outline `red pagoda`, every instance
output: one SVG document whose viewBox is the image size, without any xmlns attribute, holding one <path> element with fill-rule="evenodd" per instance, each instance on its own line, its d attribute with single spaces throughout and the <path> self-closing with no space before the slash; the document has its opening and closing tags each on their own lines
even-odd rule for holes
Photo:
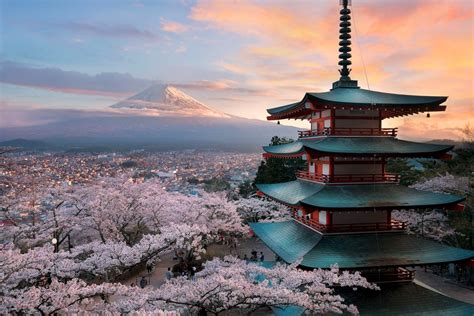
<svg viewBox="0 0 474 316">
<path fill-rule="evenodd" d="M 253 231 L 272 251 L 288 264 L 302 258 L 301 267 L 306 268 L 328 268 L 337 263 L 340 268 L 360 271 L 371 280 L 376 282 L 411 281 L 415 274 L 406 267 L 467 261 L 474 257 L 473 251 L 447 246 L 437 242 L 407 234 L 405 224 L 392 219 L 391 211 L 401 209 L 410 210 L 436 208 L 462 210 L 464 197 L 416 190 L 400 185 L 398 175 L 385 172 L 387 159 L 395 157 L 449 159 L 453 146 L 411 142 L 397 139 L 397 128 L 382 128 L 383 119 L 428 112 L 445 111 L 446 96 L 425 96 L 394 94 L 361 89 L 357 81 L 350 78 L 351 52 L 351 18 L 347 0 L 343 0 L 340 15 L 339 55 L 340 79 L 333 83 L 331 91 L 306 94 L 301 101 L 267 110 L 269 114 L 267 120 L 297 119 L 308 120 L 312 127 L 308 130 L 300 131 L 298 140 L 290 143 L 264 147 L 264 158 L 283 159 L 301 158 L 307 162 L 306 170 L 297 172 L 297 179 L 291 182 L 257 185 L 260 194 L 286 205 L 291 209 L 293 221 L 251 224 Z M 467 309 L 472 313 L 472 306 Z"/>
</svg>

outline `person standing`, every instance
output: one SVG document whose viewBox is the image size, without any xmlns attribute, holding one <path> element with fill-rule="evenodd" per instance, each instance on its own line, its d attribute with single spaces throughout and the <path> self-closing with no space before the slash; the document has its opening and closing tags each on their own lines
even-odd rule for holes
<svg viewBox="0 0 474 316">
<path fill-rule="evenodd" d="M 142 289 L 146 287 L 147 283 L 147 281 L 143 275 L 142 277 L 139 284 Z"/>
<path fill-rule="evenodd" d="M 166 280 L 171 280 L 172 276 L 173 278 L 173 272 L 172 274 L 171 269 L 172 268 L 168 267 L 166 272 L 165 275 Z"/>
</svg>

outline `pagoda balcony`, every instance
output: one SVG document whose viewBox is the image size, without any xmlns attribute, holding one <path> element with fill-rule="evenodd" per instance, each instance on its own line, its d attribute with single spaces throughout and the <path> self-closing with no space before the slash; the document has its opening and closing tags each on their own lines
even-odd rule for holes
<svg viewBox="0 0 474 316">
<path fill-rule="evenodd" d="M 325 128 L 321 130 L 302 130 L 298 131 L 299 138 L 303 138 L 319 136 L 389 136 L 396 137 L 398 128 Z"/>
<path fill-rule="evenodd" d="M 405 231 L 407 227 L 406 223 L 394 220 L 389 223 L 365 223 L 343 224 L 335 224 L 327 225 L 321 224 L 315 220 L 300 216 L 299 217 L 296 212 L 292 214 L 293 218 L 299 222 L 315 229 L 321 232 L 326 233 L 338 233 L 359 232 L 382 231 Z"/>
<path fill-rule="evenodd" d="M 384 174 L 350 174 L 328 175 L 312 173 L 305 171 L 297 171 L 296 176 L 299 179 L 325 183 L 366 183 L 381 182 L 398 183 L 401 177 L 397 174 L 386 173 Z"/>
</svg>

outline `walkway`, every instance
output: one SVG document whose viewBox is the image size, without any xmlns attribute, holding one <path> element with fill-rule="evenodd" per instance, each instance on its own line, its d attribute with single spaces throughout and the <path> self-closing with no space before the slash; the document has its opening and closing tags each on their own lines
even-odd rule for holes
<svg viewBox="0 0 474 316">
<path fill-rule="evenodd" d="M 455 284 L 449 282 L 452 281 L 441 276 L 434 274 L 430 272 L 426 272 L 421 268 L 416 268 L 415 281 L 421 285 L 426 286 L 438 292 L 447 296 L 467 303 L 474 304 L 474 290 Z"/>
<path fill-rule="evenodd" d="M 265 244 L 255 237 L 250 237 L 252 238 L 240 239 L 236 250 L 230 249 L 229 245 L 213 244 L 207 250 L 207 257 L 222 257 L 229 255 L 240 256 L 242 259 L 246 253 L 249 258 L 252 250 L 257 251 L 260 257 L 260 252 L 264 252 L 265 261 L 275 261 L 275 255 Z M 148 284 L 154 287 L 158 287 L 165 282 L 165 274 L 168 267 L 171 267 L 178 262 L 172 258 L 175 256 L 171 253 L 161 257 L 161 261 L 155 266 L 152 273 L 148 274 L 146 270 L 141 272 L 140 274 L 124 282 L 126 284 L 131 284 L 133 283 L 138 284 L 142 276 L 146 277 Z"/>
</svg>

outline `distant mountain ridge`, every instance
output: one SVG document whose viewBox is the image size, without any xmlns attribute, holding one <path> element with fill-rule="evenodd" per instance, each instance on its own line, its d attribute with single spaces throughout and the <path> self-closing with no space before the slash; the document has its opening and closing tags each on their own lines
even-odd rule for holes
<svg viewBox="0 0 474 316">
<path fill-rule="evenodd" d="M 46 142 L 38 140 L 34 140 L 19 138 L 15 139 L 14 139 L 6 141 L 0 142 L 0 147 L 5 147 L 20 148 L 32 150 L 47 150 L 56 148 L 52 145 Z"/>
<path fill-rule="evenodd" d="M 57 146 L 63 149 L 98 148 L 107 148 L 107 150 L 145 148 L 156 150 L 200 149 L 209 150 L 261 151 L 261 146 L 268 144 L 272 136 L 276 135 L 296 138 L 297 128 L 254 119 L 249 119 L 230 115 L 212 108 L 195 99 L 174 87 L 165 85 L 156 84 L 129 98 L 110 106 L 115 110 L 90 112 L 85 111 L 79 113 L 75 110 L 61 110 L 53 120 L 48 118 L 48 122 L 32 126 L 0 128 L 0 141 L 23 138 L 23 139 L 43 141 L 53 146 Z"/>
</svg>

